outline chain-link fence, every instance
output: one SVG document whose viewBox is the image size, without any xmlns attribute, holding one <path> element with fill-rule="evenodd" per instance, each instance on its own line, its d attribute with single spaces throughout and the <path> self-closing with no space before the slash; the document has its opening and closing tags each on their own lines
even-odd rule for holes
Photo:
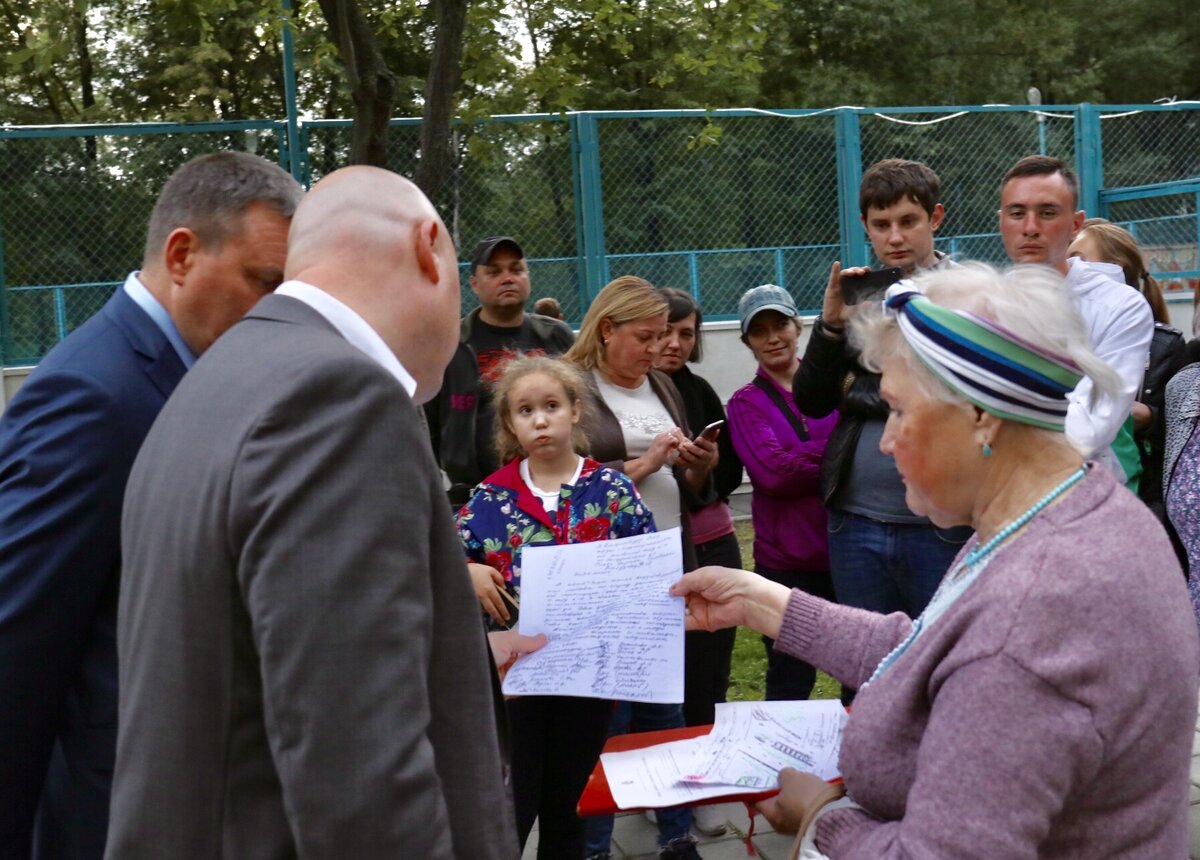
<svg viewBox="0 0 1200 860">
<path fill-rule="evenodd" d="M 1168 299 L 1176 296 L 1191 300 L 1200 281 L 1200 242 L 1198 210 L 1200 202 L 1200 182 L 1178 182 L 1156 189 L 1154 194 L 1139 196 L 1120 195 L 1107 205 L 1108 217 L 1128 228 L 1139 242 L 1149 271 L 1155 276 Z"/>
<path fill-rule="evenodd" d="M 941 175 L 946 216 L 937 246 L 961 259 L 1006 260 L 995 226 L 999 179 L 1017 158 L 1039 151 L 1073 162 L 1081 174 L 1081 199 L 1090 211 L 1127 224 L 1181 285 L 1196 277 L 1197 195 L 1186 190 L 1117 193 L 1124 189 L 1200 177 L 1200 105 L 1035 108 L 1017 107 L 840 109 L 818 111 L 608 112 L 499 118 L 454 127 L 455 166 L 435 201 L 465 260 L 478 239 L 501 233 L 519 238 L 529 259 L 534 297 L 556 296 L 570 321 L 578 322 L 595 292 L 615 275 L 638 274 L 659 285 L 691 290 L 710 319 L 734 315 L 738 295 L 751 286 L 771 281 L 789 289 L 803 309 L 817 308 L 830 263 L 873 264 L 857 209 L 857 186 L 865 167 L 884 157 L 924 160 Z M 251 123 L 0 130 L 0 363 L 32 362 L 94 311 L 141 258 L 144 227 L 155 196 L 172 169 L 190 156 L 220 148 L 248 149 L 285 164 L 283 121 Z M 348 162 L 350 122 L 323 120 L 302 123 L 300 179 L 308 183 Z M 419 155 L 419 120 L 395 120 L 389 140 L 389 168 L 411 176 Z M 476 304 L 463 263 L 464 311 Z"/>
<path fill-rule="evenodd" d="M 105 130 L 99 134 L 78 129 L 33 132 L 0 130 L 0 280 L 4 288 L 0 296 L 0 365 L 33 362 L 104 304 L 115 288 L 142 259 L 146 224 L 155 199 L 165 181 L 180 164 L 197 155 L 220 149 L 253 150 L 274 161 L 279 150 L 274 123 L 231 123 L 188 129 L 171 126 L 172 132 L 160 133 L 158 128 L 141 126 Z"/>
</svg>

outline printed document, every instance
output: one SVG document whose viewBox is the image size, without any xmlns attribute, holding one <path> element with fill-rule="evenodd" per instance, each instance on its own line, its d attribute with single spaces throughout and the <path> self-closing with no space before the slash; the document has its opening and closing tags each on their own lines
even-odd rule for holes
<svg viewBox="0 0 1200 860">
<path fill-rule="evenodd" d="M 710 735 L 600 756 L 615 803 L 620 809 L 657 808 L 694 803 L 703 799 L 771 791 L 778 788 L 778 771 L 787 765 L 831 781 L 839 776 L 838 754 L 847 714 L 840 702 L 833 701 L 742 702 L 718 704 L 715 725 Z"/>
</svg>

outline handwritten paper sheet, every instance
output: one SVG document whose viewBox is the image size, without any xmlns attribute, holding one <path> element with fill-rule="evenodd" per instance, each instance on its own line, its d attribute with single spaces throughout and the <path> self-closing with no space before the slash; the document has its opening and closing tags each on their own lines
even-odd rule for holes
<svg viewBox="0 0 1200 860">
<path fill-rule="evenodd" d="M 668 593 L 669 586 L 682 575 L 681 531 L 677 528 L 658 533 L 613 540 L 568 545 L 526 548 L 523 552 L 520 627 L 521 634 L 547 633 L 547 646 L 516 661 L 504 680 L 503 692 L 508 695 L 566 695 L 642 702 L 681 703 L 684 695 L 684 600 Z"/>
<path fill-rule="evenodd" d="M 671 807 L 717 797 L 778 789 L 778 770 L 787 765 L 829 780 L 841 775 L 836 763 L 847 713 L 838 701 L 807 701 L 803 702 L 745 702 L 718 704 L 715 726 L 710 735 L 623 752 L 602 754 L 601 759 L 615 802 L 620 809 Z"/>
</svg>

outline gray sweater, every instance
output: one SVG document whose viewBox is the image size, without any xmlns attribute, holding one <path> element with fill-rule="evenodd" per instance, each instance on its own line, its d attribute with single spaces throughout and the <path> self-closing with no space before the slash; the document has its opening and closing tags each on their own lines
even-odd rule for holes
<svg viewBox="0 0 1200 860">
<path fill-rule="evenodd" d="M 875 682 L 860 692 L 845 732 L 840 761 L 849 793 L 865 810 L 833 810 L 818 821 L 817 845 L 832 858 L 1186 858 L 1188 850 L 1188 775 L 1196 714 L 1200 643 L 1179 566 L 1161 526 L 1145 506 L 1102 469 L 1095 468 L 1071 493 L 1035 518 L 1020 536 L 1001 549 L 973 585 Z M 854 685 L 866 681 L 881 658 L 905 637 L 912 623 L 901 614 L 882 616 L 793 592 L 776 646 Z"/>
</svg>

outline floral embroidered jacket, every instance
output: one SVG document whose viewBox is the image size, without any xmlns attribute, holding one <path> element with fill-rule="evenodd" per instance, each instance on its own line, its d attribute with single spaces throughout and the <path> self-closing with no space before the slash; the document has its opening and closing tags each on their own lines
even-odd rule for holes
<svg viewBox="0 0 1200 860">
<path fill-rule="evenodd" d="M 457 515 L 457 526 L 469 561 L 486 564 L 503 574 L 509 594 L 520 597 L 520 560 L 522 547 L 586 542 L 619 538 L 655 532 L 653 515 L 644 505 L 630 477 L 586 457 L 578 481 L 562 487 L 557 510 L 550 514 L 521 478 L 518 459 L 510 462 L 480 483 Z M 500 629 L 489 617 L 489 628 Z"/>
</svg>

